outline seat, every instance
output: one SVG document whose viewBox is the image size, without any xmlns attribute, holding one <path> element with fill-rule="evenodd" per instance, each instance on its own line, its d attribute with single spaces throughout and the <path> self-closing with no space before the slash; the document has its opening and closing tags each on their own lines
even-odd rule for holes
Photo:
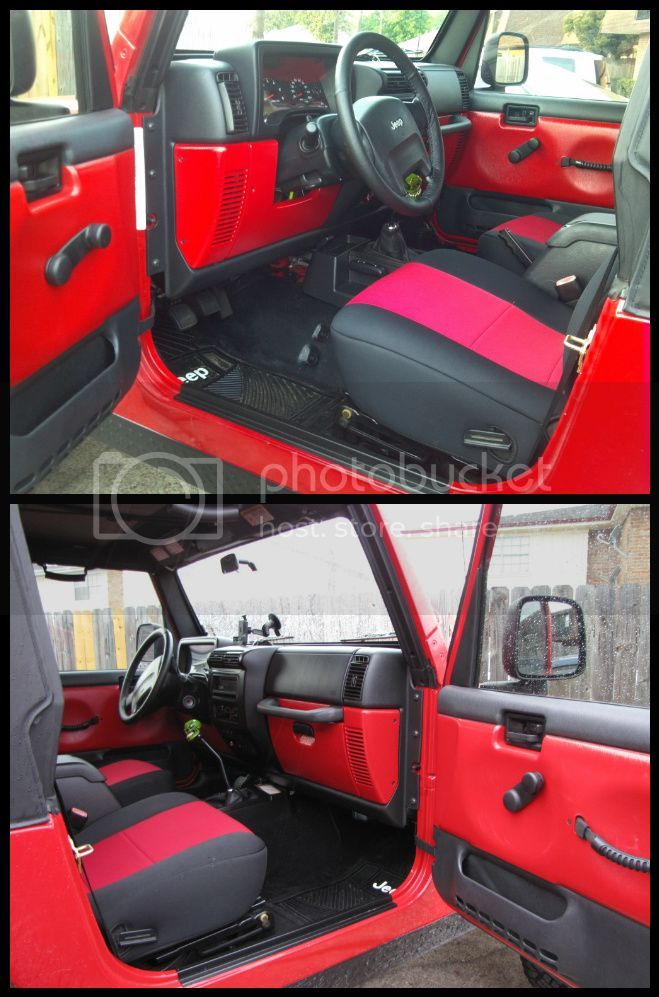
<svg viewBox="0 0 659 997">
<path fill-rule="evenodd" d="M 76 846 L 91 845 L 94 850 L 82 858 L 82 870 L 93 899 L 93 906 L 117 955 L 131 962 L 220 929 L 242 917 L 257 900 L 264 881 L 268 851 L 260 839 L 232 817 L 187 793 L 166 793 L 133 803 L 93 822 L 76 835 Z M 149 932 L 138 943 L 124 932 Z"/>
<path fill-rule="evenodd" d="M 517 275 L 484 259 L 450 250 L 429 251 L 368 287 L 336 314 L 331 327 L 336 358 L 352 401 L 364 413 L 399 435 L 468 462 L 479 461 L 479 450 L 464 442 L 478 432 L 502 433 L 511 443 L 507 463 L 531 462 L 544 421 L 552 405 L 562 375 L 565 337 L 572 311 Z"/>
<path fill-rule="evenodd" d="M 550 239 L 577 215 L 578 211 L 561 210 L 550 214 L 541 214 L 527 215 L 512 219 L 487 231 L 479 238 L 478 253 L 481 257 L 504 267 L 514 273 L 523 274 L 526 267 L 501 237 L 501 233 L 505 231 L 511 233 L 530 259 L 534 261 L 544 252 Z"/>
<path fill-rule="evenodd" d="M 72 755 L 58 755 L 55 776 L 57 789 L 64 811 L 71 821 L 71 813 L 74 808 L 87 814 L 87 820 L 91 823 L 120 808 L 155 795 L 172 792 L 176 789 L 173 773 L 150 763 L 139 760 L 124 760 L 113 762 L 98 768 L 87 761 Z"/>
</svg>

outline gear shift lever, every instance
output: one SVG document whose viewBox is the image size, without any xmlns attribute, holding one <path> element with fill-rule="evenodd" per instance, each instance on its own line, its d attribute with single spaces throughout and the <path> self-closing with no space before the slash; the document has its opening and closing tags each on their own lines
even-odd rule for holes
<svg viewBox="0 0 659 997">
<path fill-rule="evenodd" d="M 227 809 L 242 799 L 241 794 L 231 786 L 227 774 L 223 761 L 220 755 L 201 735 L 201 729 L 202 725 L 200 721 L 196 719 L 190 719 L 184 725 L 184 733 L 187 741 L 190 742 L 197 740 L 212 754 L 219 763 L 226 788 L 226 793 L 224 804 Z"/>
<path fill-rule="evenodd" d="M 395 218 L 383 224 L 380 234 L 373 247 L 374 251 L 383 256 L 402 262 L 409 262 L 409 257 L 408 248 L 406 242 L 399 225 Z"/>
</svg>

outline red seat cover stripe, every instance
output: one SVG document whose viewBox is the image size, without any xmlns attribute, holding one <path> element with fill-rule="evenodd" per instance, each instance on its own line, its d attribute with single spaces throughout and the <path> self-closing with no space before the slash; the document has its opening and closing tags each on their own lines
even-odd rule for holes
<svg viewBox="0 0 659 997">
<path fill-rule="evenodd" d="M 545 244 L 562 226 L 554 221 L 540 216 L 524 216 L 504 223 L 490 230 L 496 232 L 506 229 L 522 238 L 527 238 L 534 241 Z"/>
<path fill-rule="evenodd" d="M 154 864 L 165 860 L 187 849 L 224 835 L 239 832 L 250 833 L 245 827 L 224 813 L 201 801 L 195 801 L 152 816 L 93 845 L 94 851 L 82 861 L 91 889 L 97 890 L 143 870 Z"/>
<path fill-rule="evenodd" d="M 409 263 L 393 273 L 380 279 L 355 297 L 350 303 L 379 307 L 430 329 L 527 379 L 554 390 L 558 387 L 563 367 L 563 336 L 509 303 L 473 285 L 421 263 Z"/>
<path fill-rule="evenodd" d="M 139 776 L 156 772 L 162 771 L 159 767 L 143 761 L 133 760 L 125 760 L 109 764 L 100 768 L 101 773 L 104 775 L 107 785 L 111 786 Z"/>
</svg>

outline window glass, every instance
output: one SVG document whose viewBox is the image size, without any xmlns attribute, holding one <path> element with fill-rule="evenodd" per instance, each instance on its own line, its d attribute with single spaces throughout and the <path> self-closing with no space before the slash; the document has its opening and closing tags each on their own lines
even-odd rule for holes
<svg viewBox="0 0 659 997">
<path fill-rule="evenodd" d="M 71 10 L 28 10 L 34 40 L 36 73 L 34 80 L 29 89 L 20 93 L 14 93 L 10 102 L 10 123 L 39 120 L 78 113 L 79 109 L 74 50 Z"/>
<path fill-rule="evenodd" d="M 487 582 L 485 619 L 481 645 L 479 684 L 484 688 L 573 699 L 630 705 L 649 705 L 650 663 L 649 641 L 650 533 L 650 505 L 631 503 L 554 506 L 505 505 L 494 545 Z M 546 681 L 521 682 L 505 668 L 506 655 L 510 653 L 510 623 L 517 606 L 521 614 L 515 646 L 542 678 L 545 659 L 540 652 L 546 645 L 541 606 L 551 606 L 553 679 Z M 534 596 L 574 600 L 584 613 L 585 671 L 571 678 L 559 677 L 576 666 L 578 635 L 569 603 L 525 601 Z"/>
<path fill-rule="evenodd" d="M 65 581 L 46 578 L 42 567 L 35 566 L 35 575 L 58 666 L 61 671 L 126 669 L 137 649 L 137 628 L 142 623 L 149 622 L 163 626 L 162 612 L 150 576 L 142 572 L 108 570 L 102 569 L 88 571 L 85 581 Z"/>
<path fill-rule="evenodd" d="M 486 37 L 506 31 L 521 33 L 528 37 L 530 45 L 528 79 L 522 86 L 506 86 L 505 93 L 625 102 L 629 98 L 650 38 L 650 10 L 560 10 L 552 11 L 492 10 Z M 486 87 L 479 73 L 475 87 Z"/>
<path fill-rule="evenodd" d="M 215 555 L 182 568 L 178 574 L 199 619 L 207 633 L 226 638 L 238 637 L 240 619 L 246 615 L 250 629 L 258 630 L 268 623 L 269 614 L 275 614 L 282 622 L 281 636 L 289 642 L 329 642 L 344 639 L 364 639 L 371 635 L 386 635 L 395 640 L 390 619 L 363 549 L 351 523 L 343 518 L 319 524 L 314 524 L 251 542 L 234 550 L 240 561 L 253 563 L 256 572 L 243 562 L 235 573 L 222 574 L 221 555 Z M 259 638 L 259 634 L 250 634 L 250 643 Z"/>
<path fill-rule="evenodd" d="M 234 45 L 244 44 L 257 39 L 335 43 L 342 44 L 359 31 L 375 31 L 395 41 L 412 57 L 420 57 L 426 54 L 449 12 L 445 10 L 320 10 L 190 10 L 177 47 L 186 50 L 213 50 Z"/>
</svg>

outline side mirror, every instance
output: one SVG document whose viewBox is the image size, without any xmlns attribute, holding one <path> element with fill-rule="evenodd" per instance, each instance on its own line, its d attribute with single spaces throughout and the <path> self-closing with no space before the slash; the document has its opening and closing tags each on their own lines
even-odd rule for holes
<svg viewBox="0 0 659 997">
<path fill-rule="evenodd" d="M 519 85 L 527 81 L 529 66 L 529 40 L 524 34 L 505 32 L 490 37 L 485 44 L 481 68 L 481 76 L 486 85 L 496 88 Z"/>
<path fill-rule="evenodd" d="M 255 564 L 253 562 L 245 560 L 239 560 L 235 554 L 227 554 L 221 558 L 221 569 L 223 574 L 232 573 L 238 571 L 241 564 L 247 565 L 251 571 L 257 571 Z"/>
<path fill-rule="evenodd" d="M 503 663 L 505 671 L 513 678 L 527 682 L 566 679 L 575 677 L 582 673 L 586 666 L 586 643 L 584 618 L 582 609 L 575 600 L 546 596 L 526 596 L 514 603 L 508 612 L 503 639 Z"/>
<path fill-rule="evenodd" d="M 140 648 L 149 635 L 159 628 L 157 625 L 150 622 L 144 622 L 137 627 L 136 634 L 136 650 Z M 156 640 L 146 652 L 143 661 L 152 661 L 156 656 L 156 647 L 160 642 Z"/>
</svg>

